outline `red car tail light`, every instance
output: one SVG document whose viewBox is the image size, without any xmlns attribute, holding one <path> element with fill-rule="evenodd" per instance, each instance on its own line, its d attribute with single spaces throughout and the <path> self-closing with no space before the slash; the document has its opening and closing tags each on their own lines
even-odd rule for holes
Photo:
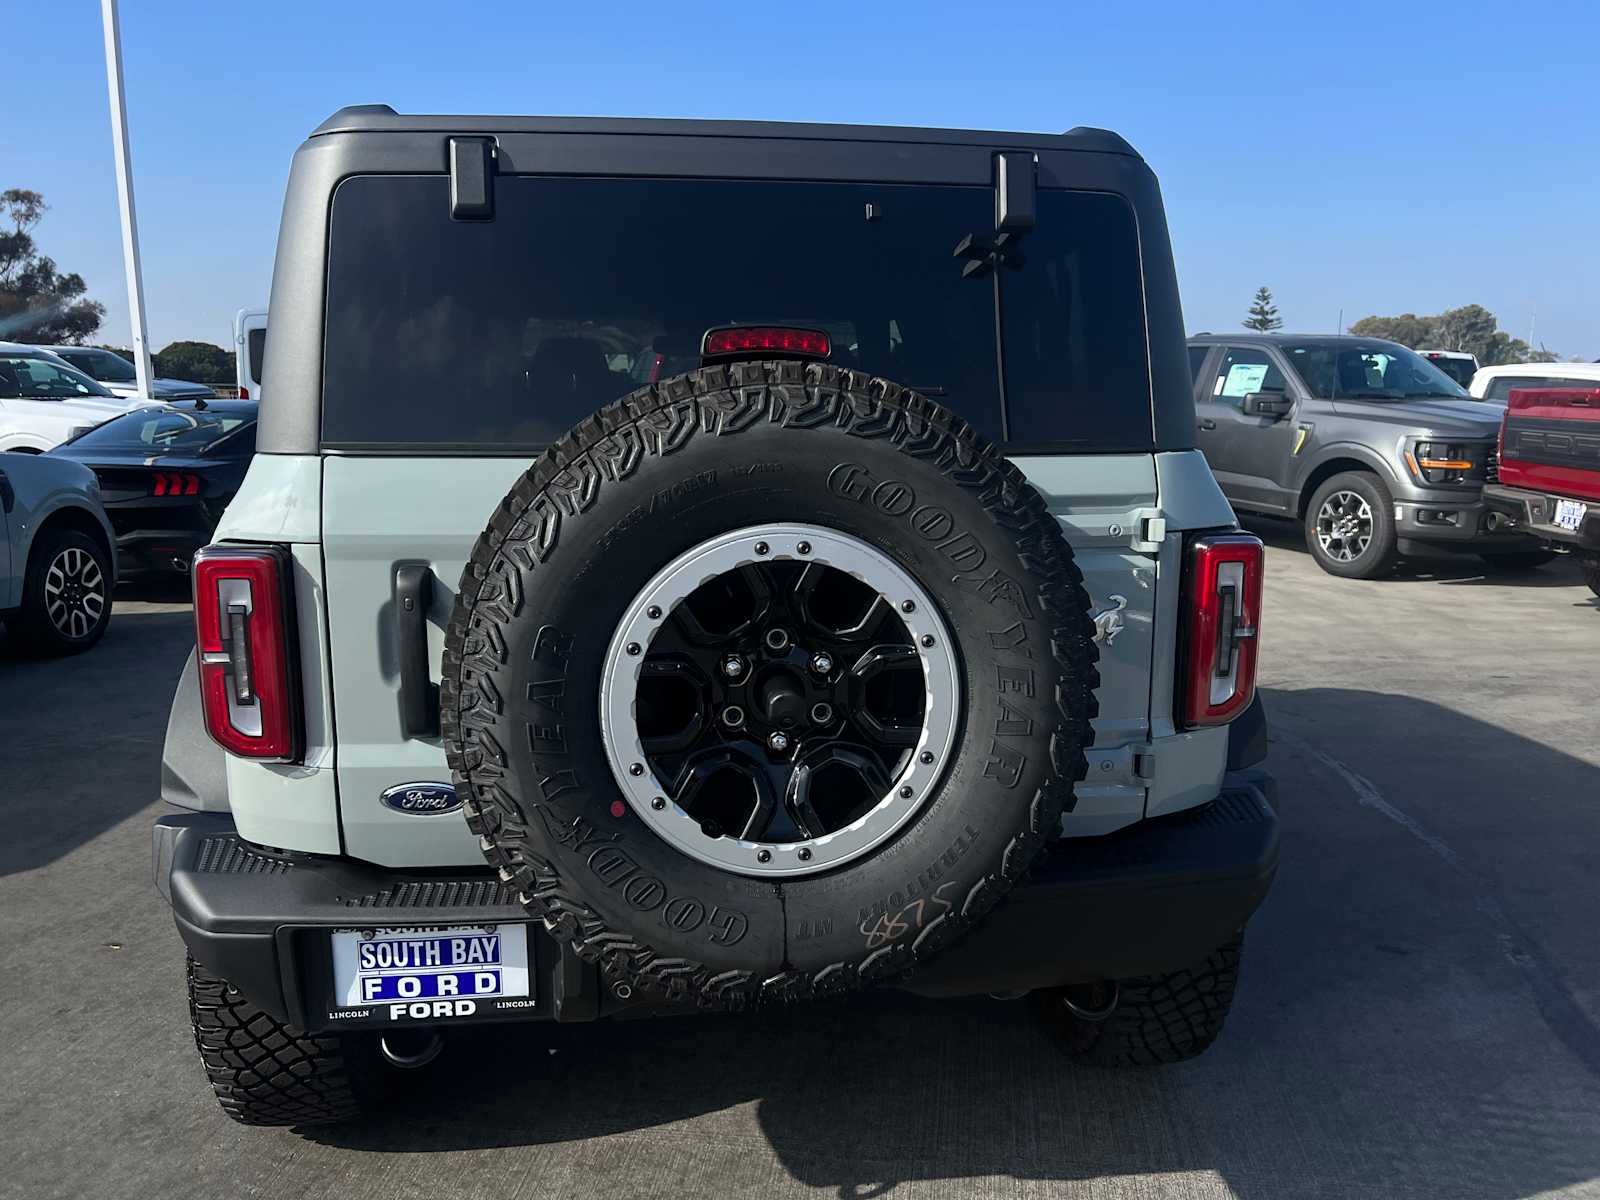
<svg viewBox="0 0 1600 1200">
<path fill-rule="evenodd" d="M 201 695 L 208 734 L 223 748 L 241 757 L 289 763 L 300 758 L 302 746 L 289 556 L 282 548 L 222 544 L 205 547 L 196 554 L 193 565 L 194 602 Z"/>
<path fill-rule="evenodd" d="M 1255 694 L 1265 549 L 1261 540 L 1249 534 L 1219 534 L 1199 537 L 1188 547 L 1187 608 L 1184 636 L 1184 670 L 1180 701 L 1179 721 L 1184 727 L 1212 726 L 1229 722 L 1250 704 Z"/>
<path fill-rule="evenodd" d="M 197 474 L 186 472 L 163 472 L 155 472 L 152 484 L 152 494 L 156 496 L 193 496 L 198 494 L 200 486 L 200 478 Z"/>
<path fill-rule="evenodd" d="M 827 333 L 818 330 L 784 327 L 742 326 L 709 330 L 705 335 L 702 347 L 702 357 L 707 358 L 731 355 L 769 352 L 825 358 L 831 354 L 831 343 Z"/>
</svg>

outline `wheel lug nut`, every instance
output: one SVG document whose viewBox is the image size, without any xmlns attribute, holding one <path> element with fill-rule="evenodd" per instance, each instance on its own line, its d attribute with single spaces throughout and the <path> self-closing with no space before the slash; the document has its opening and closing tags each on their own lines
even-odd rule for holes
<svg viewBox="0 0 1600 1200">
<path fill-rule="evenodd" d="M 742 658 L 736 655 L 729 655 L 723 659 L 721 666 L 723 673 L 730 678 L 738 678 L 745 672 L 745 664 Z"/>
<path fill-rule="evenodd" d="M 790 744 L 788 735 L 780 731 L 773 731 L 768 735 L 767 742 L 768 748 L 775 753 L 782 753 L 788 750 Z"/>
<path fill-rule="evenodd" d="M 821 675 L 826 675 L 833 670 L 834 663 L 830 655 L 824 652 L 819 652 L 813 656 L 810 665 L 814 672 Z"/>
</svg>

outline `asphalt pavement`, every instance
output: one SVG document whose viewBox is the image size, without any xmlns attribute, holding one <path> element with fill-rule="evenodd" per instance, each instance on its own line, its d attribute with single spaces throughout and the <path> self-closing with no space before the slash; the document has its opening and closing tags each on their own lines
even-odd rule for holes
<svg viewBox="0 0 1600 1200">
<path fill-rule="evenodd" d="M 0 1197 L 415 1198 L 754 1196 L 1461 1197 L 1600 1196 L 1600 606 L 1565 562 L 1519 577 L 1484 577 L 1471 559 L 1410 565 L 1385 582 L 1341 581 L 1320 573 L 1287 528 L 1261 524 L 1269 548 L 1263 675 L 1285 829 L 1278 883 L 1248 932 L 1237 1005 L 1217 1047 L 1190 1065 L 1139 1072 L 1105 1072 L 1071 1065 L 1017 1001 L 926 1001 L 890 993 L 773 1013 L 575 1027 L 488 1027 L 456 1041 L 431 1071 L 396 1076 L 388 1105 L 362 1124 L 328 1130 L 245 1130 L 225 1120 L 206 1089 L 187 1024 L 181 944 L 150 879 L 149 834 L 169 693 L 192 638 L 187 606 L 147 592 L 121 597 L 106 641 L 76 660 L 28 661 L 0 640 Z"/>
</svg>

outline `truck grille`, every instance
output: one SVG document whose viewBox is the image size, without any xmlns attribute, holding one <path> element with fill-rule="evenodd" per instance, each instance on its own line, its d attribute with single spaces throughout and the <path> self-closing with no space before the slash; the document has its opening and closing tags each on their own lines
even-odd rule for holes
<svg viewBox="0 0 1600 1200">
<path fill-rule="evenodd" d="M 1485 463 L 1485 482 L 1490 483 L 1498 483 L 1500 476 L 1497 450 L 1491 448 L 1487 455 Z"/>
</svg>

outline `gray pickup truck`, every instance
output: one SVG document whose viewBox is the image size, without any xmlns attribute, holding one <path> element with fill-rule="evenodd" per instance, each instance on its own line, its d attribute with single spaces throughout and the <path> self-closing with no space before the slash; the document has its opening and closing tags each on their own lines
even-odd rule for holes
<svg viewBox="0 0 1600 1200">
<path fill-rule="evenodd" d="M 1537 567 L 1554 556 L 1536 540 L 1507 530 L 1483 504 L 1483 485 L 1497 478 L 1495 453 L 1503 406 L 1475 399 L 1425 358 L 1395 343 L 1366 337 L 1243 333 L 1235 335 L 1198 335 L 1188 342 L 1194 384 L 1198 444 L 1234 509 L 1303 521 L 1308 548 L 1322 569 L 1350 579 L 1380 577 L 1421 546 L 1479 554 L 1491 568 L 1513 570 Z"/>
</svg>

